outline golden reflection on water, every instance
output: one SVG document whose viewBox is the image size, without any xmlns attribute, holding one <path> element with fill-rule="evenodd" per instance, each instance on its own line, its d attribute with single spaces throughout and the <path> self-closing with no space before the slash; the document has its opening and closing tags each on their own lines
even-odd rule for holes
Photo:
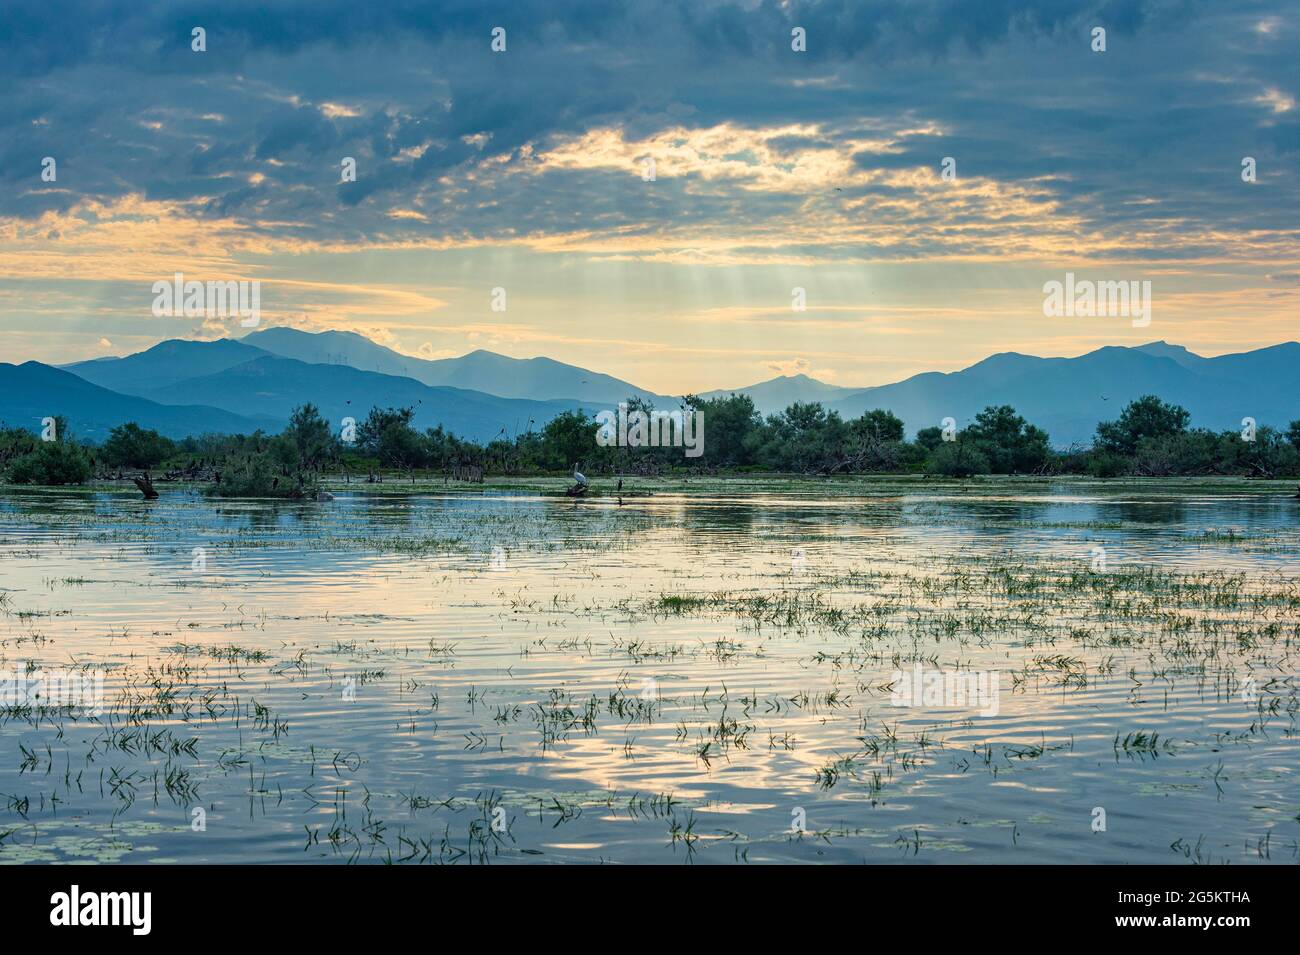
<svg viewBox="0 0 1300 955">
<path fill-rule="evenodd" d="M 8 712 L 1 733 L 0 791 L 10 800 L 0 824 L 24 835 L 0 846 L 0 861 L 113 860 L 125 840 L 137 858 L 215 861 L 564 861 L 1176 862 L 1189 844 L 1202 861 L 1295 861 L 1295 696 L 1285 643 L 1296 638 L 1297 514 L 1269 497 L 1155 499 L 1064 490 L 1023 494 L 990 489 L 821 499 L 799 496 L 659 497 L 577 505 L 529 495 L 366 497 L 345 492 L 329 507 L 214 502 L 172 493 L 152 506 L 105 494 L 14 493 L 0 499 L 3 668 L 84 665 L 104 670 L 109 717 Z M 1113 573 L 1242 574 L 1241 593 L 1270 593 L 1268 606 L 1169 606 L 1193 625 L 1175 629 L 1161 607 L 1126 617 L 1122 602 L 1143 599 L 1138 581 L 1108 604 L 1094 594 L 1055 588 L 1104 545 Z M 998 711 L 891 706 L 890 675 L 919 661 L 929 668 L 999 673 Z M 145 751 L 122 735 L 137 726 L 197 740 L 193 754 Z M 1235 682 L 1249 672 L 1263 688 L 1269 713 L 1242 704 Z M 197 788 L 177 794 L 156 782 L 180 766 Z M 1125 735 L 1156 731 L 1168 747 L 1123 746 Z M 990 589 L 1008 566 L 1023 594 Z M 1107 807 L 1108 832 L 1090 831 L 1093 807 Z M 206 809 L 207 831 L 190 828 L 193 807 Z M 100 785 L 132 773 L 130 789 Z M 1251 848 L 1270 833 L 1270 856 Z M 499 806 L 508 828 L 491 829 Z M 790 831 L 802 811 L 807 832 Z"/>
</svg>

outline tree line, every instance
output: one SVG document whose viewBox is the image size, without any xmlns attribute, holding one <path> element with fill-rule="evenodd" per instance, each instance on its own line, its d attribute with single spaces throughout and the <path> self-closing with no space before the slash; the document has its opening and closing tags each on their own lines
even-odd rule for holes
<svg viewBox="0 0 1300 955">
<path fill-rule="evenodd" d="M 207 481 L 211 493 L 226 496 L 304 497 L 315 493 L 321 475 L 380 482 L 386 475 L 451 474 L 468 467 L 501 476 L 567 473 L 576 463 L 588 476 L 688 473 L 773 472 L 807 475 L 925 473 L 954 477 L 985 474 L 1126 476 L 1240 475 L 1264 478 L 1300 476 L 1300 419 L 1284 430 L 1261 425 L 1253 433 L 1192 428 L 1188 411 L 1149 394 L 1126 405 L 1116 420 L 1099 423 L 1091 447 L 1056 450 L 1047 434 L 1006 405 L 986 407 L 964 428 L 925 427 L 907 441 L 902 420 L 888 410 L 872 410 L 850 420 L 818 403 L 795 403 L 775 415 L 761 416 L 749 396 L 732 395 L 707 399 L 687 396 L 681 409 L 704 414 L 703 454 L 688 460 L 680 448 L 600 446 L 596 421 L 583 410 L 563 412 L 538 430 L 483 443 L 462 439 L 440 427 L 417 430 L 412 408 L 373 408 L 352 434 L 335 431 L 311 403 L 296 408 L 280 434 L 203 435 L 174 440 L 132 422 L 115 427 L 102 443 L 80 442 L 70 435 L 66 419 L 55 418 L 54 441 L 44 441 L 24 428 L 0 428 L 0 473 L 11 484 L 63 485 L 123 476 L 129 471 L 160 471 L 165 479 Z M 628 404 L 642 411 L 653 410 L 635 398 Z"/>
</svg>

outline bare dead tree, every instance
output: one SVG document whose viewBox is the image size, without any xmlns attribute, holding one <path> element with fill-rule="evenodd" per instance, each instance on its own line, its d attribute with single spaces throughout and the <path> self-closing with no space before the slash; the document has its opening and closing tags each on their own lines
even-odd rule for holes
<svg viewBox="0 0 1300 955">
<path fill-rule="evenodd" d="M 154 486 L 149 472 L 146 471 L 132 479 L 146 500 L 153 500 L 158 499 L 159 495 Z"/>
</svg>

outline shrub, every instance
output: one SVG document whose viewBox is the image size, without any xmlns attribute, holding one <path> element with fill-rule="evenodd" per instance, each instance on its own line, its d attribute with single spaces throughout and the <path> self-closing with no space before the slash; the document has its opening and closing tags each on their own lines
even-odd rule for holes
<svg viewBox="0 0 1300 955">
<path fill-rule="evenodd" d="M 1047 433 L 1029 424 L 1008 405 L 987 407 L 977 415 L 974 423 L 965 430 L 964 438 L 974 442 L 979 451 L 988 459 L 990 469 L 993 473 L 1004 474 L 1023 473 L 1041 470 L 1049 459 L 1050 447 Z"/>
<path fill-rule="evenodd" d="M 9 479 L 12 483 L 51 486 L 58 486 L 84 483 L 91 474 L 90 462 L 85 450 L 75 443 L 63 441 L 40 442 L 35 450 L 16 459 L 9 467 Z"/>
<path fill-rule="evenodd" d="M 989 473 L 990 467 L 988 459 L 971 444 L 965 441 L 944 442 L 930 457 L 927 467 L 930 473 L 953 477 L 967 477 L 977 474 Z"/>
<path fill-rule="evenodd" d="M 1088 456 L 1087 465 L 1087 471 L 1092 477 L 1107 478 L 1117 477 L 1127 473 L 1130 465 L 1128 459 L 1120 455 L 1103 451 L 1098 451 Z"/>
<path fill-rule="evenodd" d="M 220 497 L 254 497 L 292 499 L 315 498 L 319 489 L 315 475 L 308 472 L 300 472 L 295 476 L 288 476 L 278 472 L 268 453 L 260 453 L 240 459 L 221 473 L 220 480 L 208 489 L 209 494 Z"/>
<path fill-rule="evenodd" d="M 1165 402 L 1153 395 L 1146 395 L 1130 403 L 1125 407 L 1116 421 L 1099 423 L 1096 430 L 1098 448 L 1109 452 L 1130 455 L 1134 454 L 1144 439 L 1168 438 L 1182 433 L 1187 429 L 1190 418 L 1189 412 L 1179 406 Z"/>
<path fill-rule="evenodd" d="M 100 450 L 100 455 L 110 466 L 146 469 L 155 467 L 172 454 L 176 448 L 173 442 L 156 431 L 143 429 L 133 421 L 114 428 Z"/>
</svg>

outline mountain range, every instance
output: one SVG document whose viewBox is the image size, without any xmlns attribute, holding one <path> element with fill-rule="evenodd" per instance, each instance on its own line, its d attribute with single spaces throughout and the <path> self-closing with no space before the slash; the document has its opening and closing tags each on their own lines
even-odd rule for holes
<svg viewBox="0 0 1300 955">
<path fill-rule="evenodd" d="M 856 389 L 827 384 L 803 374 L 782 376 L 752 385 L 735 389 L 721 389 L 705 393 L 699 396 L 708 399 L 734 394 L 745 394 L 753 399 L 758 410 L 763 414 L 772 414 L 783 410 L 793 403 L 819 401 L 826 405 L 853 394 Z"/>
<path fill-rule="evenodd" d="M 615 404 L 634 394 L 661 403 L 667 399 L 622 380 L 543 357 L 516 359 L 480 349 L 456 358 L 432 360 L 403 355 L 352 332 L 327 331 L 313 334 L 278 326 L 249 334 L 239 341 L 280 356 L 305 362 L 345 365 L 356 369 L 409 378 L 430 386 L 443 386 L 482 391 L 501 397 L 539 400 L 562 399 Z"/>
<path fill-rule="evenodd" d="M 207 433 L 250 433 L 260 428 L 268 430 L 280 426 L 278 421 L 247 417 L 216 408 L 190 404 L 170 405 L 119 393 L 92 383 L 70 372 L 30 360 L 20 365 L 0 363 L 0 423 L 40 431 L 42 418 L 65 415 L 75 436 L 102 441 L 113 427 L 130 420 L 173 437 Z"/>
<path fill-rule="evenodd" d="M 1285 427 L 1290 420 L 1300 419 L 1300 344 L 1290 342 L 1243 353 L 1206 358 L 1162 341 L 1134 347 L 1107 346 L 1075 358 L 1043 358 L 1013 353 L 996 354 L 956 373 L 923 373 L 897 383 L 856 391 L 827 403 L 846 417 L 855 417 L 872 408 L 887 408 L 903 419 L 910 432 L 950 416 L 963 428 L 987 405 L 1009 404 L 1029 421 L 1047 431 L 1056 447 L 1091 443 L 1098 421 L 1114 419 L 1128 402 L 1149 393 L 1189 410 L 1193 426 L 1216 430 L 1241 429 L 1243 417 L 1252 417 L 1259 423 Z"/>
<path fill-rule="evenodd" d="M 99 440 L 115 425 L 130 420 L 174 437 L 207 432 L 278 431 L 294 406 L 311 401 L 334 423 L 349 415 L 360 422 L 372 407 L 414 407 L 416 427 L 442 426 L 463 437 L 481 441 L 540 427 L 562 411 L 581 408 L 592 413 L 637 395 L 662 408 L 677 407 L 678 401 L 611 376 L 545 358 L 516 359 L 481 350 L 456 358 L 429 360 L 400 354 L 353 332 L 309 332 L 273 327 L 236 340 L 196 341 L 168 340 L 136 354 L 74 363 L 58 368 L 36 362 L 0 365 L 0 422 L 37 429 L 44 415 L 66 414 L 77 434 Z M 1047 430 L 1056 446 L 1089 443 L 1099 421 L 1115 418 L 1126 402 L 1148 393 L 1188 408 L 1194 425 L 1216 429 L 1240 428 L 1243 417 L 1280 427 L 1300 417 L 1300 344 L 1290 342 L 1243 353 L 1207 358 L 1163 341 L 1135 347 L 1105 347 L 1075 358 L 1043 358 L 1011 352 L 996 354 L 956 373 L 925 372 L 892 384 L 863 388 L 830 385 L 805 375 L 782 376 L 748 386 L 702 393 L 704 397 L 747 393 L 763 414 L 776 413 L 796 401 L 818 401 L 849 419 L 873 408 L 887 408 L 903 419 L 909 434 L 953 416 L 962 427 L 987 405 L 1010 404 L 1029 421 Z"/>
<path fill-rule="evenodd" d="M 372 407 L 413 407 L 413 424 L 420 429 L 442 425 L 461 437 L 485 441 L 539 427 L 563 411 L 582 407 L 580 399 L 535 400 L 511 398 L 469 389 L 428 385 L 411 377 L 359 369 L 348 364 L 303 361 L 247 344 L 251 336 L 243 340 L 192 341 L 168 340 L 135 355 L 75 363 L 62 369 L 103 388 L 162 406 L 192 405 L 220 410 L 268 430 L 280 430 L 296 405 L 313 402 L 328 420 L 337 423 L 350 416 L 361 422 Z M 64 412 L 76 422 L 78 432 L 93 436 L 104 430 L 94 407 Z M 137 422 L 174 436 L 190 433 L 182 420 L 153 425 L 153 415 Z M 285 329 L 291 335 L 259 340 L 304 345 L 299 339 L 320 337 Z M 348 332 L 374 350 L 389 351 Z M 308 346 L 293 351 L 318 358 Z M 0 397 L 0 412 L 7 413 L 7 403 Z"/>
</svg>

